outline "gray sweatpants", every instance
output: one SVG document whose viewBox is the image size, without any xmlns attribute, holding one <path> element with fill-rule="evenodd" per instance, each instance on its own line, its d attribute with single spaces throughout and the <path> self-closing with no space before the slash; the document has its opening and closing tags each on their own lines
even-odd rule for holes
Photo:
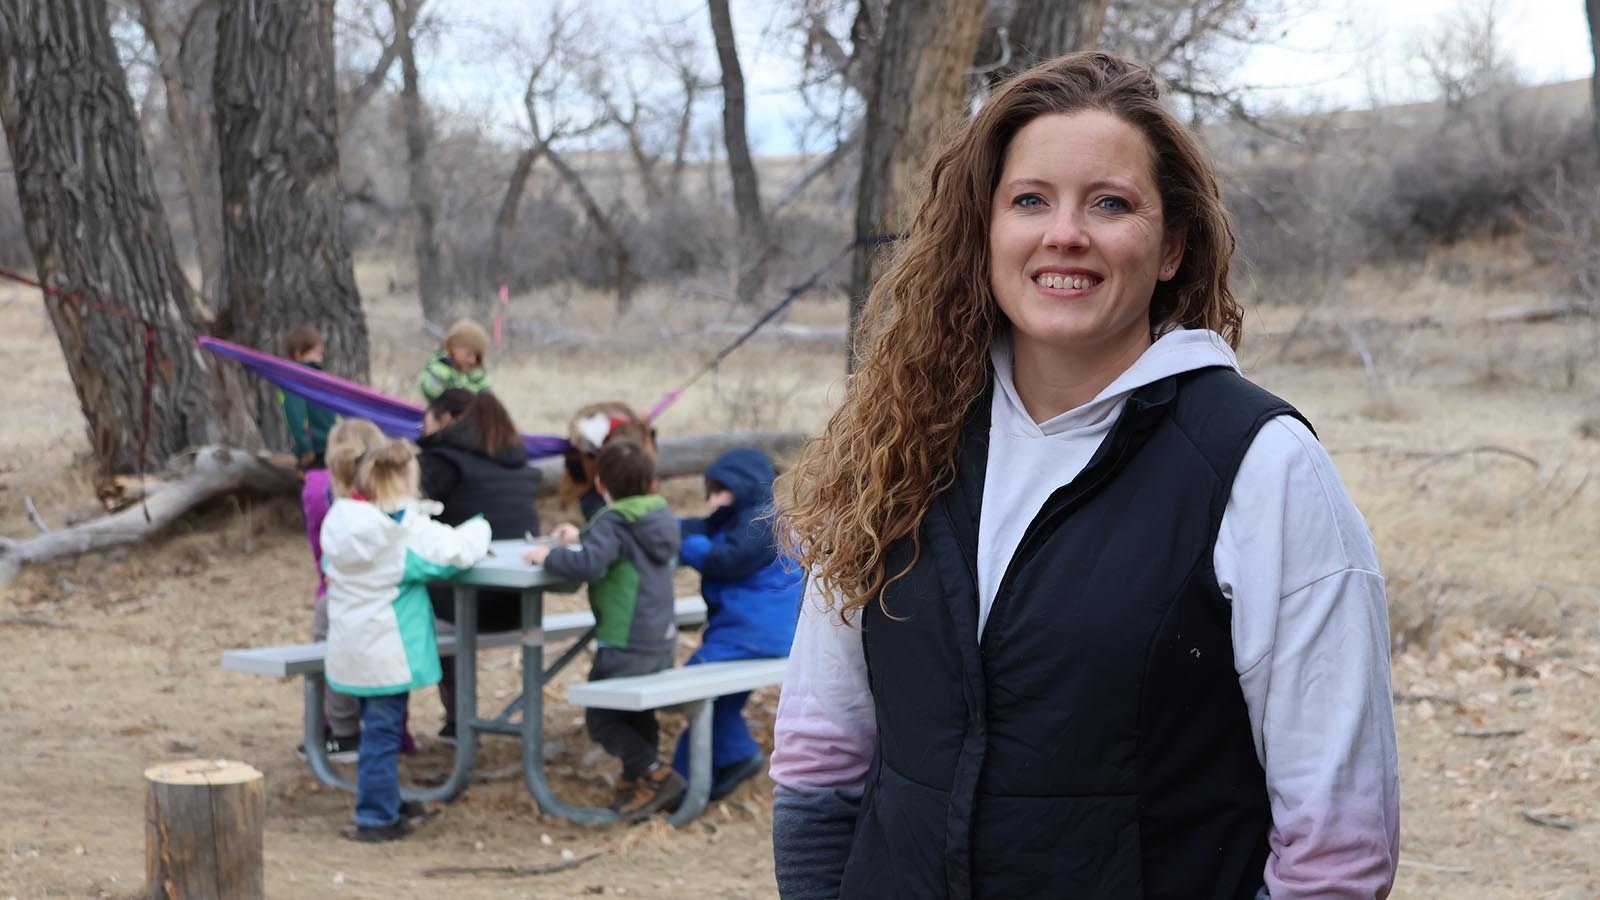
<svg viewBox="0 0 1600 900">
<path fill-rule="evenodd" d="M 349 737 L 358 734 L 361 729 L 360 703 L 358 698 L 337 692 L 325 684 L 324 695 L 325 716 L 332 735 L 338 737 Z M 325 641 L 329 625 L 326 595 L 318 597 L 315 604 L 312 634 L 312 641 Z"/>
<path fill-rule="evenodd" d="M 602 745 L 607 752 L 622 761 L 622 778 L 631 780 L 638 778 L 658 760 L 659 727 L 654 710 L 629 711 L 589 708 L 585 713 L 587 730 L 591 738 Z M 609 678 L 651 674 L 673 667 L 673 651 L 671 647 L 658 651 L 640 651 L 603 646 L 597 648 L 588 681 L 597 681 Z"/>
</svg>

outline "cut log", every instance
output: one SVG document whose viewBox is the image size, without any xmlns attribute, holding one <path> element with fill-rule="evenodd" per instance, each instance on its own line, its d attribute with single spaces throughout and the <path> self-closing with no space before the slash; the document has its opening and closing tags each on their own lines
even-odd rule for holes
<svg viewBox="0 0 1600 900">
<path fill-rule="evenodd" d="M 199 504 L 217 495 L 245 488 L 266 493 L 291 493 L 299 489 L 300 481 L 297 472 L 273 466 L 255 453 L 211 445 L 197 451 L 186 473 L 173 479 L 141 504 L 73 527 L 57 529 L 23 540 L 0 539 L 0 585 L 12 579 L 22 564 L 60 558 L 148 538 Z"/>
<path fill-rule="evenodd" d="M 778 463 L 796 453 L 809 436 L 802 432 L 721 432 L 658 438 L 657 476 L 665 478 L 703 473 L 720 455 L 734 448 L 749 447 L 761 450 Z M 554 493 L 565 462 L 560 457 L 538 461 L 535 466 L 542 474 L 541 494 Z"/>
<path fill-rule="evenodd" d="M 156 900 L 182 900 L 225 897 L 255 900 L 265 897 L 263 869 L 263 780 L 260 772 L 247 764 L 224 760 L 190 760 L 153 766 L 146 770 L 146 896 Z"/>
</svg>

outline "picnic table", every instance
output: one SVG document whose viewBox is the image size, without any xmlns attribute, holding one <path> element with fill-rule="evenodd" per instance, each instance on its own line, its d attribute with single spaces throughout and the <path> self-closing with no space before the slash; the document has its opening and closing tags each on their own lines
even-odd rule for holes
<svg viewBox="0 0 1600 900">
<path fill-rule="evenodd" d="M 490 555 L 449 583 L 454 587 L 456 692 L 457 744 L 454 764 L 446 781 L 435 788 L 402 787 L 405 799 L 431 800 L 448 799 L 460 793 L 471 780 L 477 754 L 478 733 L 509 734 L 521 738 L 521 765 L 527 789 L 544 812 L 580 823 L 601 824 L 616 820 L 611 810 L 567 804 L 554 795 L 545 773 L 543 721 L 543 685 L 581 653 L 588 641 L 581 637 L 546 670 L 544 660 L 543 594 L 547 590 L 574 592 L 580 586 L 522 561 L 521 555 L 530 546 L 521 540 L 501 540 L 490 544 Z M 522 694 L 492 720 L 477 715 L 478 591 L 483 588 L 517 591 L 520 595 Z M 323 677 L 309 674 L 305 679 L 306 734 L 321 734 L 323 712 Z M 354 784 L 334 771 L 320 741 L 306 741 L 306 753 L 315 775 L 325 783 L 353 790 Z"/>
</svg>

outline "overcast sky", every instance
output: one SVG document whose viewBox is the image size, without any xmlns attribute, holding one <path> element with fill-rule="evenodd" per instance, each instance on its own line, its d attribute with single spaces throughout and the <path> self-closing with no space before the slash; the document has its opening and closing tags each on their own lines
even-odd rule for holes
<svg viewBox="0 0 1600 900">
<path fill-rule="evenodd" d="M 1292 21 L 1279 46 L 1256 48 L 1240 69 L 1243 82 L 1271 86 L 1257 95 L 1258 102 L 1299 108 L 1367 106 L 1375 99 L 1388 103 L 1427 99 L 1432 90 L 1410 51 L 1425 36 L 1442 28 L 1450 19 L 1489 0 L 1312 0 L 1313 13 Z M 476 111 L 507 125 L 521 122 L 521 68 L 510 52 L 499 48 L 512 33 L 540 34 L 549 6 L 539 0 L 437 0 L 429 5 L 451 28 L 422 61 L 424 86 L 435 101 Z M 794 153 L 803 143 L 796 126 L 805 113 L 793 86 L 798 76 L 799 41 L 784 27 L 793 0 L 733 0 L 731 5 L 740 55 L 749 90 L 748 129 L 757 154 Z M 1538 83 L 1588 77 L 1593 67 L 1583 0 L 1497 0 L 1503 45 L 1524 81 Z M 646 16 L 699 34 L 709 55 L 712 47 L 705 3 L 692 0 L 625 3 L 620 0 L 586 0 L 597 44 L 614 53 L 617 70 L 625 69 L 646 55 L 644 29 L 631 24 Z M 710 130 L 720 117 L 720 103 L 710 94 L 701 107 L 702 126 Z M 718 72 L 714 56 L 708 56 L 705 73 L 714 79 Z"/>
</svg>

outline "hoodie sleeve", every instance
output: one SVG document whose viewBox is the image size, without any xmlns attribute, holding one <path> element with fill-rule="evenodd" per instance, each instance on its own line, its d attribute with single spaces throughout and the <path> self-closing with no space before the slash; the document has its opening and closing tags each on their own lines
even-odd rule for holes
<svg viewBox="0 0 1600 900">
<path fill-rule="evenodd" d="M 481 560 L 487 553 L 491 537 L 490 526 L 481 516 L 476 516 L 458 526 L 451 527 L 419 515 L 420 520 L 413 525 L 407 539 L 406 580 L 426 582 L 450 578 Z M 420 514 L 407 512 L 408 516 Z"/>
<path fill-rule="evenodd" d="M 1327 453 L 1299 421 L 1282 417 L 1265 425 L 1240 464 L 1217 540 L 1213 559 L 1220 588 L 1231 601 L 1235 663 L 1267 785 L 1272 814 L 1264 882 L 1272 900 L 1373 900 L 1389 895 L 1398 863 L 1400 802 L 1398 757 L 1392 708 L 1385 587 L 1367 525 L 1348 496 Z"/>
<path fill-rule="evenodd" d="M 278 395 L 289 433 L 294 454 L 300 456 L 314 452 L 313 441 L 309 431 L 309 408 L 305 399 L 289 391 L 279 390 Z"/>
<path fill-rule="evenodd" d="M 614 512 L 608 512 L 596 519 L 582 534 L 579 544 L 554 548 L 546 558 L 543 568 L 553 574 L 575 580 L 592 581 L 600 577 L 621 554 L 621 517 Z"/>
<path fill-rule="evenodd" d="M 713 540 L 709 548 L 697 562 L 691 559 L 686 545 L 684 559 L 708 578 L 716 581 L 731 582 L 744 579 L 770 564 L 777 556 L 776 542 L 772 530 L 768 510 L 746 510 L 732 520 L 720 534 L 720 540 Z"/>
</svg>

